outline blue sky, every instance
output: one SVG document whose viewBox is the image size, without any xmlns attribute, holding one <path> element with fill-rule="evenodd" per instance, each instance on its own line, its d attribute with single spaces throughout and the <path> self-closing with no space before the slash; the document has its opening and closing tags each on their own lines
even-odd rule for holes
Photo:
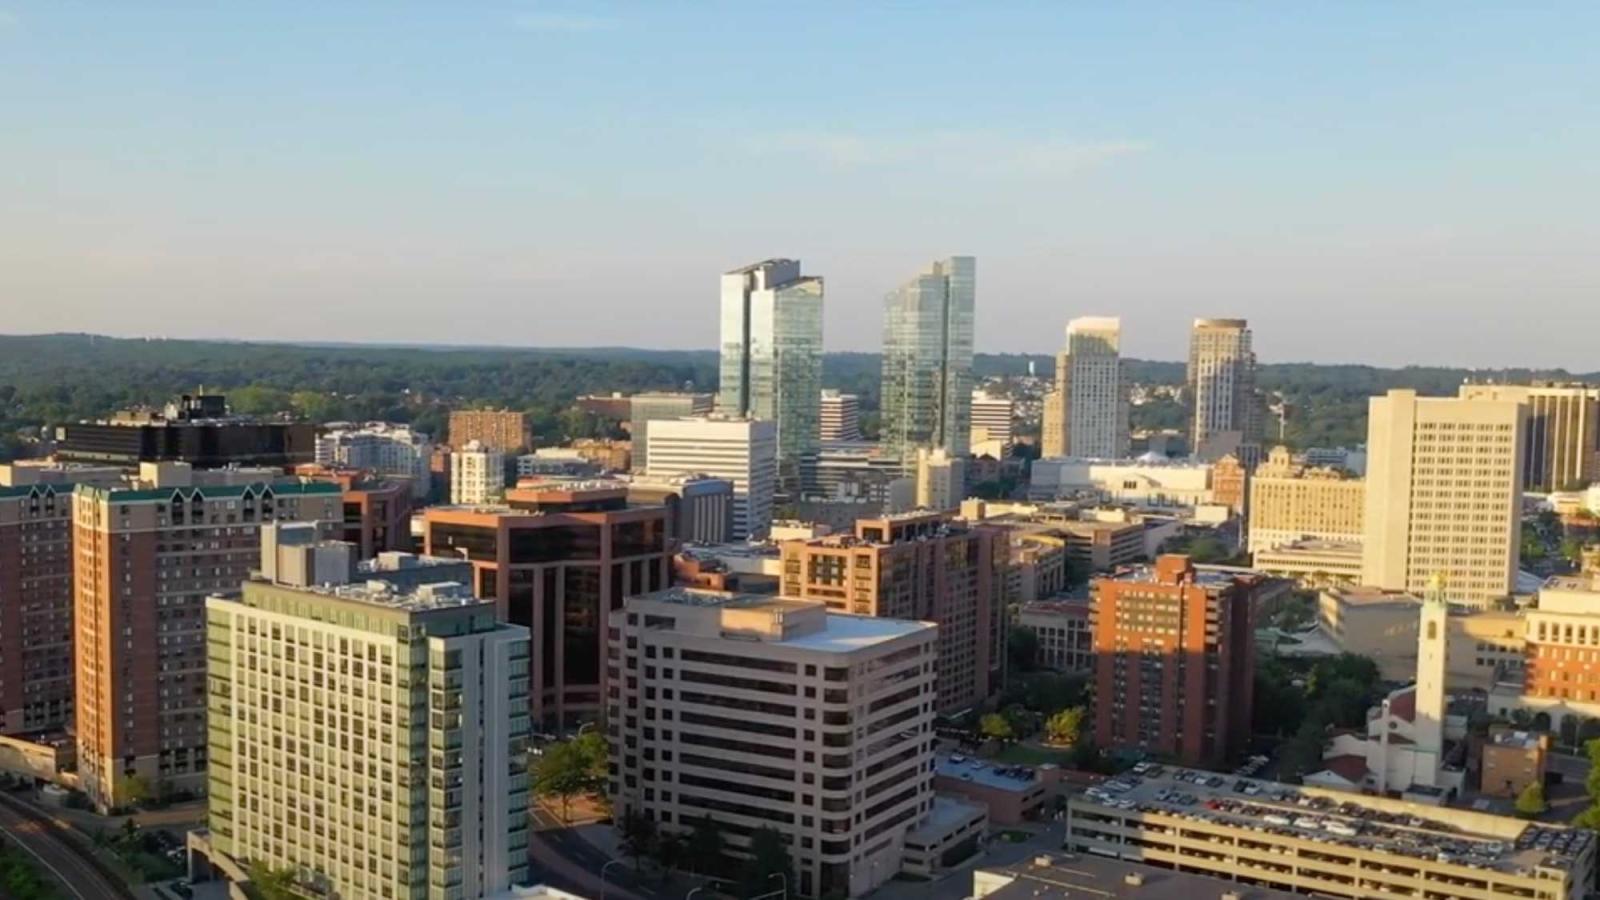
<svg viewBox="0 0 1600 900">
<path fill-rule="evenodd" d="M 1052 352 L 1072 316 L 1123 315 L 1128 354 L 1179 359 L 1194 315 L 1250 317 L 1263 360 L 1600 367 L 1600 4 L 1358 3 L 1007 4 L 593 3 L 0 3 L 0 307 L 7 331 L 81 330 L 125 334 L 560 345 L 712 346 L 718 272 L 765 256 L 796 256 L 827 281 L 827 345 L 870 350 L 880 342 L 881 295 L 937 256 L 978 256 L 979 350 Z"/>
</svg>

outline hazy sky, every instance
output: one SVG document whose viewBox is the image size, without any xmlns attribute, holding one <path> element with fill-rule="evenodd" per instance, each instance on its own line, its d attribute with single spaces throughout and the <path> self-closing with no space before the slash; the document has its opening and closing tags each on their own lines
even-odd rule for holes
<svg viewBox="0 0 1600 900">
<path fill-rule="evenodd" d="M 1262 359 L 1600 367 L 1600 3 L 867 3 L 384 3 L 0 2 L 0 330 L 546 345 L 713 346 L 718 272 L 768 256 L 795 256 L 827 281 L 827 346 L 870 350 L 880 343 L 882 295 L 933 258 L 962 252 L 978 257 L 979 350 L 1052 352 L 1073 315 L 1122 315 L 1129 355 L 1179 359 L 1194 315 L 1249 317 Z"/>
</svg>

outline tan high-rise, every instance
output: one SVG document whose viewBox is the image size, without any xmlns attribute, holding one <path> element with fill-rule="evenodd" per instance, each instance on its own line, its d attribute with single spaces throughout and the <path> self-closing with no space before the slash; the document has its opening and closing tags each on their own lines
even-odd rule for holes
<svg viewBox="0 0 1600 900">
<path fill-rule="evenodd" d="M 1256 392 L 1256 359 L 1253 349 L 1251 332 L 1244 319 L 1196 319 L 1193 323 L 1187 373 L 1187 399 L 1190 415 L 1190 447 L 1195 456 L 1213 460 L 1228 452 L 1234 452 L 1249 466 L 1258 459 L 1261 422 L 1260 399 Z"/>
<path fill-rule="evenodd" d="M 1384 589 L 1424 593 L 1436 575 L 1443 578 L 1445 599 L 1454 604 L 1484 607 L 1512 592 L 1519 563 L 1519 519 L 1522 497 L 1521 478 L 1527 407 L 1513 400 L 1418 397 L 1414 390 L 1392 390 L 1386 396 L 1372 398 L 1369 405 L 1368 468 L 1363 529 L 1363 581 Z"/>
<path fill-rule="evenodd" d="M 1362 541 L 1365 506 L 1365 483 L 1333 468 L 1308 468 L 1294 464 L 1287 448 L 1280 446 L 1272 451 L 1267 461 L 1254 471 L 1250 488 L 1248 549 L 1251 553 L 1306 539 L 1345 542 Z"/>
<path fill-rule="evenodd" d="M 1120 319 L 1113 317 L 1088 317 L 1071 320 L 1066 327 L 1066 346 L 1058 356 L 1054 390 L 1046 396 L 1041 437 L 1045 456 L 1066 456 L 1113 459 L 1128 456 L 1129 438 L 1127 388 L 1120 361 Z"/>
<path fill-rule="evenodd" d="M 1600 385 L 1536 383 L 1532 385 L 1462 385 L 1459 392 L 1460 398 L 1513 400 L 1527 405 L 1529 420 L 1524 449 L 1523 490 L 1543 492 L 1568 489 L 1576 485 L 1590 483 L 1600 476 Z"/>
</svg>

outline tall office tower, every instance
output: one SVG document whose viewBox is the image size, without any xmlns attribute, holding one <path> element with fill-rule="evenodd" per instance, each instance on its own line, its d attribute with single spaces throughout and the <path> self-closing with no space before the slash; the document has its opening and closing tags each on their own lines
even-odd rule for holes
<svg viewBox="0 0 1600 900">
<path fill-rule="evenodd" d="M 787 491 L 798 491 L 801 475 L 818 448 L 823 339 L 823 280 L 817 276 L 800 276 L 800 264 L 797 260 L 772 259 L 723 274 L 721 282 L 721 360 L 718 408 L 721 414 L 773 422 L 776 429 L 780 485 Z"/>
<path fill-rule="evenodd" d="M 1120 357 L 1120 319 L 1115 317 L 1084 317 L 1071 320 L 1066 327 L 1066 347 L 1057 356 L 1054 390 L 1046 397 L 1041 436 L 1045 457 L 1071 456 L 1080 458 L 1117 459 L 1129 456 L 1129 397 Z"/>
<path fill-rule="evenodd" d="M 821 442 L 856 441 L 861 439 L 859 420 L 859 397 L 854 394 L 845 393 L 831 389 L 824 389 L 821 394 L 820 419 L 820 438 Z"/>
<path fill-rule="evenodd" d="M 1528 407 L 1529 419 L 1524 452 L 1523 487 L 1525 491 L 1545 492 L 1562 490 L 1600 480 L 1600 386 L 1538 382 L 1531 385 L 1462 385 L 1459 390 L 1459 398 L 1515 400 Z"/>
<path fill-rule="evenodd" d="M 781 596 L 824 601 L 835 612 L 934 622 L 939 626 L 938 709 L 946 713 L 976 707 L 999 689 L 1004 652 L 997 652 L 998 616 L 994 598 L 1000 531 L 970 526 L 951 515 L 932 511 L 856 521 L 855 533 L 781 543 Z"/>
<path fill-rule="evenodd" d="M 1363 541 L 1366 483 L 1334 468 L 1309 468 L 1295 464 L 1287 448 L 1279 446 L 1271 451 L 1266 462 L 1257 467 L 1250 481 L 1248 549 L 1253 553 L 1304 539 L 1349 543 Z"/>
<path fill-rule="evenodd" d="M 975 258 L 953 257 L 932 264 L 929 269 L 885 297 L 883 368 L 881 397 L 882 439 L 890 454 L 899 458 L 908 473 L 914 467 L 917 447 L 941 447 L 953 456 L 966 456 L 969 448 L 974 337 Z"/>
<path fill-rule="evenodd" d="M 210 764 L 206 849 L 243 867 L 291 871 L 297 892 L 349 900 L 502 897 L 527 878 L 528 804 L 528 629 L 498 621 L 493 603 L 475 601 L 464 584 L 433 584 L 406 589 L 375 580 L 352 585 L 292 577 L 284 566 L 276 583 L 255 578 L 205 602 Z M 304 548 L 313 556 L 342 548 L 326 544 Z"/>
<path fill-rule="evenodd" d="M 1194 456 L 1211 460 L 1233 451 L 1248 467 L 1257 461 L 1261 436 L 1261 402 L 1256 390 L 1256 359 L 1252 347 L 1252 335 L 1244 319 L 1196 319 L 1193 324 L 1187 373 L 1187 399 L 1190 416 L 1190 445 Z"/>
<path fill-rule="evenodd" d="M 464 557 L 476 568 L 475 594 L 495 601 L 502 620 L 529 628 L 533 635 L 530 702 L 532 716 L 543 731 L 555 733 L 599 716 L 602 706 L 604 645 L 607 625 L 627 597 L 666 587 L 671 570 L 665 507 L 628 507 L 626 485 L 620 482 L 591 482 L 518 488 L 508 491 L 503 505 L 467 508 L 434 507 L 424 511 L 425 552 L 431 556 Z"/>
<path fill-rule="evenodd" d="M 650 435 L 651 475 L 663 477 L 703 474 L 732 481 L 734 488 L 732 536 L 734 540 L 765 537 L 770 528 L 778 479 L 778 434 L 776 425 L 769 421 L 714 416 L 655 421 L 652 425 Z"/>
<path fill-rule="evenodd" d="M 505 491 L 505 470 L 504 453 L 500 450 L 475 440 L 456 448 L 450 457 L 451 473 L 450 499 L 453 504 L 484 504 L 497 502 Z"/>
<path fill-rule="evenodd" d="M 1092 625 L 1096 664 L 1095 740 L 1101 747 L 1135 749 L 1175 759 L 1186 765 L 1214 765 L 1239 754 L 1248 745 L 1253 701 L 1254 650 L 1252 598 L 1263 577 L 1198 571 L 1186 556 L 1162 555 L 1154 565 L 1092 582 Z"/>
<path fill-rule="evenodd" d="M 639 811 L 655 820 L 662 831 L 685 836 L 704 821 L 719 825 L 733 853 L 743 854 L 757 830 L 771 827 L 784 837 L 798 881 L 785 887 L 793 897 L 860 896 L 894 877 L 901 867 L 906 835 L 929 819 L 933 806 L 933 682 L 937 629 L 926 623 L 832 614 L 821 603 L 678 588 L 630 600 L 610 645 L 614 677 L 607 718 L 612 754 L 610 793 L 617 818 Z"/>
<path fill-rule="evenodd" d="M 664 392 L 647 392 L 633 395 L 630 400 L 631 467 L 635 472 L 648 470 L 648 439 L 649 425 L 652 420 L 671 419 L 711 414 L 715 396 L 707 393 Z"/>
<path fill-rule="evenodd" d="M 1482 608 L 1512 593 L 1520 559 L 1521 484 L 1528 408 L 1515 400 L 1420 397 L 1413 390 L 1391 390 L 1386 396 L 1370 399 L 1363 551 L 1363 582 L 1380 588 L 1422 594 L 1436 576 L 1443 577 L 1443 595 L 1449 603 Z"/>
<path fill-rule="evenodd" d="M 959 507 L 964 498 L 966 458 L 953 458 L 943 449 L 918 448 L 916 468 L 916 504 L 921 509 L 941 511 L 953 510 Z"/>
<path fill-rule="evenodd" d="M 531 446 L 532 437 L 525 413 L 506 410 L 457 410 L 450 413 L 448 425 L 449 446 L 459 450 L 475 440 L 487 448 L 513 454 Z"/>
<path fill-rule="evenodd" d="M 1009 454 L 1012 445 L 1014 422 L 1014 401 L 1008 396 L 994 396 L 982 390 L 974 390 L 971 397 L 971 421 L 969 447 L 974 456 L 987 454 L 999 460 Z"/>
<path fill-rule="evenodd" d="M 75 714 L 79 773 L 83 788 L 99 809 L 126 804 L 131 795 L 164 789 L 198 790 L 206 784 L 206 661 L 204 599 L 212 592 L 234 590 L 260 562 L 260 526 L 280 520 L 313 521 L 332 529 L 342 518 L 341 490 L 335 483 L 293 480 L 227 485 L 196 485 L 199 473 L 182 464 L 144 465 L 139 478 L 116 488 L 80 486 L 73 495 L 74 543 Z"/>
<path fill-rule="evenodd" d="M 431 461 L 433 445 L 428 436 L 405 425 L 373 422 L 364 424 L 334 423 L 317 440 L 316 463 L 329 467 L 346 467 L 366 470 L 377 476 L 407 479 L 414 498 L 425 500 L 431 493 Z"/>
</svg>

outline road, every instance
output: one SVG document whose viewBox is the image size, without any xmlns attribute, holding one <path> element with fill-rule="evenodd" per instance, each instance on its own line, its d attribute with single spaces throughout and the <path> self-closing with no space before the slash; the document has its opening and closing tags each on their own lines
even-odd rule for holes
<svg viewBox="0 0 1600 900">
<path fill-rule="evenodd" d="M 0 831 L 17 846 L 39 863 L 44 872 L 61 884 L 66 895 L 75 900 L 133 900 L 134 895 L 122 883 L 103 873 L 72 845 L 60 826 L 11 798 L 0 795 Z"/>
<path fill-rule="evenodd" d="M 541 883 L 597 900 L 603 896 L 609 900 L 653 900 L 662 897 L 647 885 L 635 884 L 630 862 L 626 861 L 605 870 L 602 884 L 602 868 L 612 860 L 603 852 L 581 838 L 575 830 L 563 827 L 559 820 L 541 807 L 536 807 L 533 814 L 535 827 L 530 832 L 529 853 Z"/>
</svg>

